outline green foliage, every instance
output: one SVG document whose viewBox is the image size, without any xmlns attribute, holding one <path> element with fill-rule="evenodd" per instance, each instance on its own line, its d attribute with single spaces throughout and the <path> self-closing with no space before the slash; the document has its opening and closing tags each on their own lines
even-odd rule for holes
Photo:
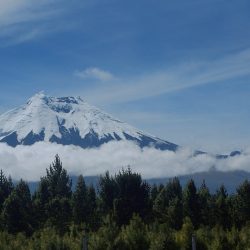
<svg viewBox="0 0 250 250">
<path fill-rule="evenodd" d="M 41 231 L 36 232 L 32 237 L 28 238 L 24 235 L 20 233 L 14 236 L 4 232 L 0 232 L 0 250 L 79 250 L 81 246 L 81 238 L 78 234 L 77 237 L 73 237 L 67 233 L 62 237 L 59 236 L 56 231 L 50 228 L 46 228 Z"/>
<path fill-rule="evenodd" d="M 2 215 L 3 221 L 4 226 L 8 232 L 13 233 L 24 232 L 28 234 L 32 233 L 32 219 L 33 211 L 32 207 L 30 191 L 28 186 L 25 182 L 21 180 L 14 190 L 13 190 L 9 196 L 5 201 L 3 205 Z"/>
<path fill-rule="evenodd" d="M 170 226 L 171 227 L 177 230 L 178 230 L 181 228 L 183 221 L 183 208 L 182 201 L 177 197 L 173 199 L 169 202 L 169 205 L 167 211 L 167 221 Z"/>
<path fill-rule="evenodd" d="M 122 227 L 121 232 L 118 239 L 120 250 L 137 250 L 142 249 L 146 250 L 149 249 L 150 245 L 149 239 L 147 236 L 147 227 L 143 222 L 141 218 L 137 215 L 134 215 L 127 226 Z"/>
<path fill-rule="evenodd" d="M 187 184 L 183 192 L 183 213 L 184 217 L 188 217 L 192 220 L 191 221 L 195 228 L 197 228 L 199 221 L 200 213 L 199 200 L 195 184 L 193 180 L 191 179 Z"/>
<path fill-rule="evenodd" d="M 171 201 L 172 200 L 178 198 L 180 201 L 182 198 L 182 188 L 180 184 L 179 179 L 175 177 L 174 179 L 170 180 L 169 181 L 165 187 L 163 186 L 158 192 L 158 194 L 155 199 L 154 208 L 156 212 L 161 212 L 161 210 L 168 206 Z"/>
<path fill-rule="evenodd" d="M 50 194 L 49 192 L 47 180 L 45 178 L 41 178 L 41 180 L 39 184 L 37 192 L 35 192 L 33 199 L 33 203 L 35 214 L 35 218 L 34 218 L 38 227 L 42 227 L 45 223 L 48 218 L 48 206 L 50 199 Z"/>
<path fill-rule="evenodd" d="M 96 228 L 98 224 L 97 207 L 97 200 L 96 193 L 95 189 L 93 185 L 91 185 L 91 186 L 87 188 L 87 200 L 88 204 L 87 209 L 88 213 L 87 215 L 87 219 L 86 221 L 89 227 L 93 229 L 97 229 Z"/>
<path fill-rule="evenodd" d="M 51 227 L 55 227 L 55 228 L 61 235 L 65 233 L 69 227 L 71 218 L 71 207 L 70 200 L 66 198 L 59 198 L 57 197 L 49 201 L 48 208 L 49 214 L 48 212 L 49 218 L 47 224 Z"/>
<path fill-rule="evenodd" d="M 109 172 L 106 172 L 105 175 L 100 177 L 99 186 L 99 194 L 101 201 L 101 206 L 104 213 L 106 213 L 110 212 L 113 208 L 113 203 L 118 194 L 117 185 L 114 178 L 111 176 L 110 176 Z"/>
<path fill-rule="evenodd" d="M 203 182 L 199 190 L 198 191 L 198 198 L 199 202 L 200 214 L 199 223 L 203 225 L 208 225 L 210 224 L 211 210 L 211 195 L 207 186 L 206 185 L 204 179 Z"/>
<path fill-rule="evenodd" d="M 150 197 L 153 204 L 160 191 L 157 185 L 155 184 L 153 184 L 153 185 L 150 192 Z"/>
<path fill-rule="evenodd" d="M 16 192 L 12 192 L 10 196 L 6 199 L 3 205 L 3 209 L 2 214 L 4 228 L 9 232 L 12 233 L 17 233 L 21 231 L 23 231 L 23 226 L 24 228 L 22 217 L 23 210 L 21 206 L 21 201 Z"/>
<path fill-rule="evenodd" d="M 113 177 L 110 177 L 108 173 L 100 179 L 100 195 L 101 201 L 105 210 L 115 214 L 115 217 L 118 225 L 120 226 L 128 223 L 134 213 L 138 214 L 144 218 L 148 215 L 150 207 L 150 189 L 148 184 L 142 181 L 142 179 L 140 175 L 136 173 L 132 173 L 131 169 L 129 167 L 127 170 L 123 170 Z"/>
<path fill-rule="evenodd" d="M 237 196 L 236 200 L 237 210 L 237 216 L 240 222 L 240 226 L 241 225 L 245 224 L 243 223 L 250 220 L 250 182 L 247 180 L 239 186 L 237 190 Z"/>
<path fill-rule="evenodd" d="M 170 180 L 165 187 L 163 187 L 159 193 L 154 201 L 153 208 L 155 215 L 161 223 L 166 223 L 166 222 L 172 227 L 176 229 L 180 229 L 181 228 L 183 216 L 182 215 L 183 211 L 182 200 L 182 189 L 179 181 L 178 178 L 173 178 L 175 179 Z"/>
<path fill-rule="evenodd" d="M 221 225 L 224 229 L 229 228 L 230 224 L 229 212 L 228 201 L 228 195 L 226 190 L 224 186 L 222 185 L 217 191 L 215 196 L 214 213 L 215 221 L 217 225 Z"/>
<path fill-rule="evenodd" d="M 241 230 L 239 234 L 239 238 L 240 238 L 238 245 L 239 246 L 238 249 L 250 249 L 250 223 L 248 220 L 248 222 Z"/>
<path fill-rule="evenodd" d="M 74 223 L 75 223 L 79 225 L 81 224 L 86 223 L 89 214 L 88 207 L 88 193 L 86 185 L 84 179 L 82 175 L 80 175 L 77 182 L 76 189 L 73 195 L 73 217 Z"/>
<path fill-rule="evenodd" d="M 232 247 L 229 241 L 226 232 L 222 229 L 223 228 L 218 226 L 213 229 L 213 233 L 214 237 L 212 242 L 211 245 L 211 249 L 218 250 L 231 250 L 232 248 Z"/>
<path fill-rule="evenodd" d="M 56 155 L 54 161 L 50 167 L 45 171 L 47 172 L 46 176 L 41 178 L 38 190 L 34 196 L 34 208 L 36 212 L 37 225 L 41 228 L 45 225 L 49 225 L 54 227 L 62 235 L 69 227 L 72 216 L 71 201 L 71 196 L 72 192 L 71 190 L 72 182 L 68 175 L 66 170 L 62 166 L 62 164 L 58 155 Z"/>
<path fill-rule="evenodd" d="M 90 250 L 104 250 L 102 249 L 109 250 L 115 250 L 115 249 L 119 250 L 119 243 L 117 239 L 117 238 L 119 234 L 119 229 L 114 220 L 108 215 L 109 216 L 105 217 L 103 225 L 99 228 L 97 232 L 91 234 L 89 242 L 89 246 Z"/>
<path fill-rule="evenodd" d="M 47 182 L 49 192 L 51 197 L 57 197 L 55 196 L 70 198 L 72 193 L 71 190 L 72 182 L 68 175 L 66 170 L 62 167 L 62 164 L 58 155 L 56 155 L 54 161 L 51 166 L 47 169 L 46 170 L 47 174 L 46 177 L 44 177 Z"/>
<path fill-rule="evenodd" d="M 163 222 L 165 221 L 166 213 L 167 204 L 168 202 L 166 196 L 167 193 L 165 188 L 163 188 L 158 194 L 154 201 L 153 208 L 154 214 L 155 212 L 156 217 L 158 217 L 161 222 Z"/>
<path fill-rule="evenodd" d="M 7 179 L 2 170 L 0 170 L 0 211 L 5 200 L 10 194 L 13 189 L 13 184 L 11 178 Z"/>
<path fill-rule="evenodd" d="M 183 250 L 188 250 L 192 248 L 191 242 L 192 236 L 194 233 L 194 227 L 190 218 L 189 217 L 185 217 L 183 223 L 181 230 L 177 232 L 176 237 L 177 243 L 179 247 Z"/>
<path fill-rule="evenodd" d="M 0 250 L 24 250 L 36 249 L 40 250 L 55 249 L 65 250 L 70 249 L 74 250 L 83 248 L 83 237 L 89 236 L 89 250 L 187 250 L 191 249 L 192 237 L 195 235 L 197 250 L 234 250 L 250 249 L 250 184 L 247 180 L 239 186 L 236 194 L 228 195 L 224 186 L 220 187 L 214 195 L 210 193 L 204 181 L 197 192 L 195 184 L 191 179 L 182 191 L 178 178 L 171 179 L 166 185 L 153 186 L 151 190 L 148 184 L 144 182 L 139 174 L 133 173 L 131 169 L 123 170 L 114 176 L 107 174 L 101 178 L 97 194 L 94 187 L 85 185 L 83 176 L 79 176 L 76 188 L 72 196 L 71 181 L 58 156 L 56 156 L 55 160 L 47 171 L 46 176 L 42 177 L 37 190 L 32 198 L 27 183 L 22 180 L 14 188 L 11 179 L 7 179 L 1 170 L 0 173 Z"/>
<path fill-rule="evenodd" d="M 166 224 L 160 224 L 156 222 L 150 228 L 148 235 L 150 242 L 150 250 L 178 250 L 178 248 L 177 244 L 175 240 L 175 233 L 173 229 L 169 228 L 170 227 Z"/>
</svg>

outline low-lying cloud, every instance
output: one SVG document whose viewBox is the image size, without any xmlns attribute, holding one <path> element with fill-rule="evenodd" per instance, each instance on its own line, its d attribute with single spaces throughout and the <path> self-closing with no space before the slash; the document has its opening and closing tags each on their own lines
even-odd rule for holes
<svg viewBox="0 0 250 250">
<path fill-rule="evenodd" d="M 103 145 L 99 148 L 89 149 L 84 149 L 73 146 L 65 146 L 41 142 L 31 146 L 17 146 L 15 149 L 0 142 L 0 167 L 6 175 L 11 175 L 13 179 L 18 179 L 22 178 L 31 181 L 39 180 L 40 177 L 45 175 L 46 170 L 54 159 L 55 154 L 59 154 L 63 163 L 63 167 L 72 175 L 77 175 L 82 174 L 86 176 L 100 175 L 108 171 L 113 174 L 126 167 L 131 166 L 132 170 L 141 173 L 144 178 L 169 177 L 207 171 L 215 166 L 217 170 L 224 171 L 241 170 L 250 171 L 250 150 L 246 150 L 242 155 L 231 157 L 227 159 L 219 160 L 209 155 L 199 155 L 192 158 L 192 150 L 185 148 L 175 152 L 158 150 L 153 148 L 146 148 L 142 149 L 132 142 L 111 142 Z"/>
</svg>

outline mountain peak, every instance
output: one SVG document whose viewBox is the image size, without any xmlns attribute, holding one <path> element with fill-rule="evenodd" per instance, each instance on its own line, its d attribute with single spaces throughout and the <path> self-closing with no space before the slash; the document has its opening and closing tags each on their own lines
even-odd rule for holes
<svg viewBox="0 0 250 250">
<path fill-rule="evenodd" d="M 79 96 L 75 97 L 73 96 L 59 97 L 55 97 L 46 95 L 44 91 L 41 91 L 30 98 L 27 103 L 30 104 L 46 103 L 44 104 L 54 103 L 77 104 L 82 103 L 84 102 L 82 98 Z"/>
<path fill-rule="evenodd" d="M 85 102 L 79 97 L 53 97 L 45 95 L 43 91 L 30 98 L 28 102 L 24 105 L 8 112 L 0 116 L 0 142 L 4 142 L 12 146 L 16 146 L 21 144 L 26 145 L 31 145 L 37 142 L 42 141 L 67 145 L 74 145 L 86 148 L 99 146 L 110 141 L 119 141 L 123 140 L 136 142 L 140 147 L 151 146 L 162 149 L 176 150 L 178 146 L 142 132 L 126 123 L 120 121 L 91 105 Z"/>
<path fill-rule="evenodd" d="M 37 93 L 30 98 L 27 103 L 28 104 L 36 102 L 40 100 L 46 99 L 47 98 L 44 92 L 45 91 L 40 91 L 42 92 Z"/>
</svg>

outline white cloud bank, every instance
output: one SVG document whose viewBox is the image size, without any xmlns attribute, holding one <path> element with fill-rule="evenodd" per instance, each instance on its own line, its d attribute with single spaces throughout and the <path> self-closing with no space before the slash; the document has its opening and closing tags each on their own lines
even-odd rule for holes
<svg viewBox="0 0 250 250">
<path fill-rule="evenodd" d="M 217 160 L 213 157 L 208 155 L 200 155 L 196 157 L 191 157 L 192 151 L 188 149 L 184 149 L 177 152 L 163 151 L 157 150 L 153 148 L 147 148 L 141 149 L 136 145 L 130 142 L 112 142 L 105 144 L 99 148 L 93 149 L 82 149 L 78 147 L 45 143 L 41 142 L 31 146 L 19 146 L 15 148 L 10 147 L 5 144 L 0 144 L 0 166 L 4 171 L 6 175 L 11 175 L 13 179 L 17 179 L 22 178 L 29 181 L 36 180 L 45 175 L 45 170 L 50 164 L 54 160 L 54 156 L 58 153 L 61 158 L 64 167 L 71 174 L 82 174 L 86 176 L 90 176 L 103 174 L 107 170 L 114 174 L 124 167 L 130 165 L 133 171 L 141 173 L 143 178 L 164 177 L 170 177 L 198 172 L 206 171 L 215 165 L 218 170 L 224 171 L 237 170 L 243 170 L 250 171 L 250 150 L 243 154 L 235 157 L 224 160 Z"/>
</svg>

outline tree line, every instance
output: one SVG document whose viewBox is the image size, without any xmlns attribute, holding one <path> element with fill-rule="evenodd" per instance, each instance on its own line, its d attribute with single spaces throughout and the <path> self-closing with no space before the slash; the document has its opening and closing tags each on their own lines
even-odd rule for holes
<svg viewBox="0 0 250 250">
<path fill-rule="evenodd" d="M 151 186 L 143 180 L 140 174 L 134 172 L 129 168 L 122 170 L 113 176 L 107 173 L 101 177 L 97 187 L 86 185 L 82 174 L 78 177 L 76 188 L 72 192 L 72 182 L 58 155 L 52 163 L 46 170 L 46 175 L 41 178 L 37 189 L 32 195 L 27 182 L 21 180 L 14 186 L 11 177 L 7 178 L 1 169 L 0 174 L 0 249 L 82 249 L 82 238 L 87 235 L 89 239 L 89 249 L 98 250 L 124 250 L 138 250 L 191 249 L 191 238 L 194 233 L 197 243 L 197 249 L 250 249 L 250 182 L 247 180 L 238 187 L 235 194 L 228 194 L 226 189 L 222 184 L 217 190 L 215 194 L 211 194 L 204 180 L 201 186 L 197 188 L 192 178 L 183 189 L 177 177 L 165 184 Z"/>
</svg>

